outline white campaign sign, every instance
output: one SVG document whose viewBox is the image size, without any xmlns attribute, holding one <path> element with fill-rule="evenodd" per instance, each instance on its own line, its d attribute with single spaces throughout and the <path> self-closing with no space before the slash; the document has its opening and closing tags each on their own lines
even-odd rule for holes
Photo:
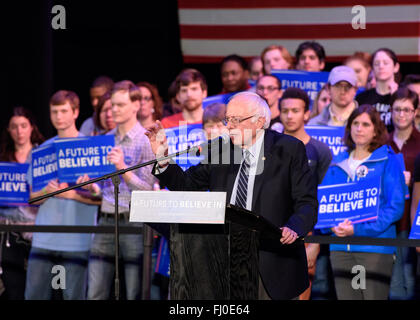
<svg viewBox="0 0 420 320">
<path fill-rule="evenodd" d="M 130 222 L 173 223 L 188 223 L 211 224 L 225 224 L 226 192 L 200 192 L 160 191 L 133 191 L 131 197 Z"/>
</svg>

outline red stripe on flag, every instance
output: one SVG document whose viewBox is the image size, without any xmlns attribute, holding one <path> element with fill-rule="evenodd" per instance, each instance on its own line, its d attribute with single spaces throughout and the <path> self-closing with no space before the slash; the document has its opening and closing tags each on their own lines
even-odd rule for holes
<svg viewBox="0 0 420 320">
<path fill-rule="evenodd" d="M 344 7 L 360 5 L 367 6 L 414 5 L 419 5 L 419 0 L 297 0 L 293 1 L 287 0 L 216 0 L 208 1 L 186 0 L 178 0 L 178 5 L 179 9 L 235 9 L 264 8 L 296 8 L 305 7 L 309 8 L 322 7 Z"/>
<path fill-rule="evenodd" d="M 225 56 L 209 56 L 187 55 L 183 55 L 184 63 L 192 64 L 209 63 L 220 63 Z M 398 60 L 401 62 L 420 62 L 420 55 L 398 55 Z M 348 56 L 331 56 L 326 58 L 326 62 L 339 63 L 344 61 Z M 242 56 L 248 61 L 254 57 L 248 56 Z"/>
<path fill-rule="evenodd" d="M 413 37 L 420 36 L 420 22 L 406 22 L 400 23 L 368 23 L 365 29 L 353 29 L 350 23 L 346 24 L 312 25 L 257 25 L 253 26 L 247 25 L 206 26 L 198 25 L 180 25 L 181 38 L 184 39 L 272 39 L 310 39 L 314 38 L 319 39 L 354 38 L 389 37 Z"/>
</svg>

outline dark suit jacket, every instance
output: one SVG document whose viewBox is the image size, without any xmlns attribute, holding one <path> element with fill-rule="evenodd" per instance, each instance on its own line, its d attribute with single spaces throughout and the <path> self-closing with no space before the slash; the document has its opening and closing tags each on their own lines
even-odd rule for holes
<svg viewBox="0 0 420 320">
<path fill-rule="evenodd" d="M 317 221 L 317 188 L 309 167 L 304 144 L 296 138 L 266 129 L 263 144 L 259 159 L 253 192 L 252 211 L 261 215 L 278 227 L 286 226 L 293 230 L 302 237 L 312 230 Z M 224 146 L 210 146 L 209 157 L 212 161 L 205 161 L 183 172 L 179 166 L 172 164 L 162 173 L 156 176 L 171 190 L 186 191 L 227 191 L 227 200 L 229 204 L 235 179 L 240 168 L 241 150 L 230 142 Z M 262 240 L 259 255 L 259 269 L 261 278 L 268 293 L 272 299 L 291 299 L 303 292 L 309 286 L 306 255 L 303 241 L 298 241 L 292 245 L 284 245 Z M 219 156 L 211 156 L 216 147 L 219 151 Z"/>
</svg>

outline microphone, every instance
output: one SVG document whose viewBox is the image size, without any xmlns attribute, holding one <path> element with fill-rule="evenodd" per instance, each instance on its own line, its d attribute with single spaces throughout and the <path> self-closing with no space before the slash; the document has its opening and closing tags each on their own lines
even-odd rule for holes
<svg viewBox="0 0 420 320">
<path fill-rule="evenodd" d="M 199 149 L 197 150 L 197 154 L 199 154 L 202 152 L 203 148 L 203 146 L 206 147 L 206 146 L 208 147 L 215 143 L 219 144 L 220 143 L 223 145 L 229 142 L 230 141 L 230 137 L 229 134 L 225 133 L 223 133 L 223 134 L 202 144 L 195 147 L 195 148 Z"/>
</svg>

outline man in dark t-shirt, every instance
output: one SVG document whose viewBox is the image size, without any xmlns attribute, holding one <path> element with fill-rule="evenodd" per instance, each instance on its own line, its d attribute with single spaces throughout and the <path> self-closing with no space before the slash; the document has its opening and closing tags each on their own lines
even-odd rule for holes
<svg viewBox="0 0 420 320">
<path fill-rule="evenodd" d="M 280 118 L 284 126 L 284 130 L 283 133 L 293 136 L 301 141 L 305 144 L 309 165 L 317 181 L 317 184 L 320 184 L 327 170 L 332 159 L 332 155 L 328 146 L 324 143 L 309 136 L 305 130 L 304 126 L 306 121 L 308 121 L 310 113 L 309 108 L 309 99 L 307 95 L 303 90 L 296 88 L 288 88 L 285 91 L 280 101 L 279 107 L 280 111 Z"/>
<path fill-rule="evenodd" d="M 305 130 L 304 126 L 305 122 L 309 120 L 310 113 L 309 108 L 309 99 L 305 91 L 298 88 L 287 88 L 284 92 L 279 104 L 280 112 L 280 118 L 284 126 L 284 133 L 293 136 L 302 141 L 305 145 L 310 169 L 317 184 L 321 183 L 327 171 L 332 159 L 332 155 L 328 145 L 309 136 Z M 311 243 L 306 246 L 306 252 L 308 260 L 308 269 L 311 282 L 312 284 L 312 279 L 315 274 L 315 265 L 320 249 L 320 244 Z M 304 293 L 299 296 L 300 300 L 306 300 L 310 299 L 311 285 Z"/>
</svg>

